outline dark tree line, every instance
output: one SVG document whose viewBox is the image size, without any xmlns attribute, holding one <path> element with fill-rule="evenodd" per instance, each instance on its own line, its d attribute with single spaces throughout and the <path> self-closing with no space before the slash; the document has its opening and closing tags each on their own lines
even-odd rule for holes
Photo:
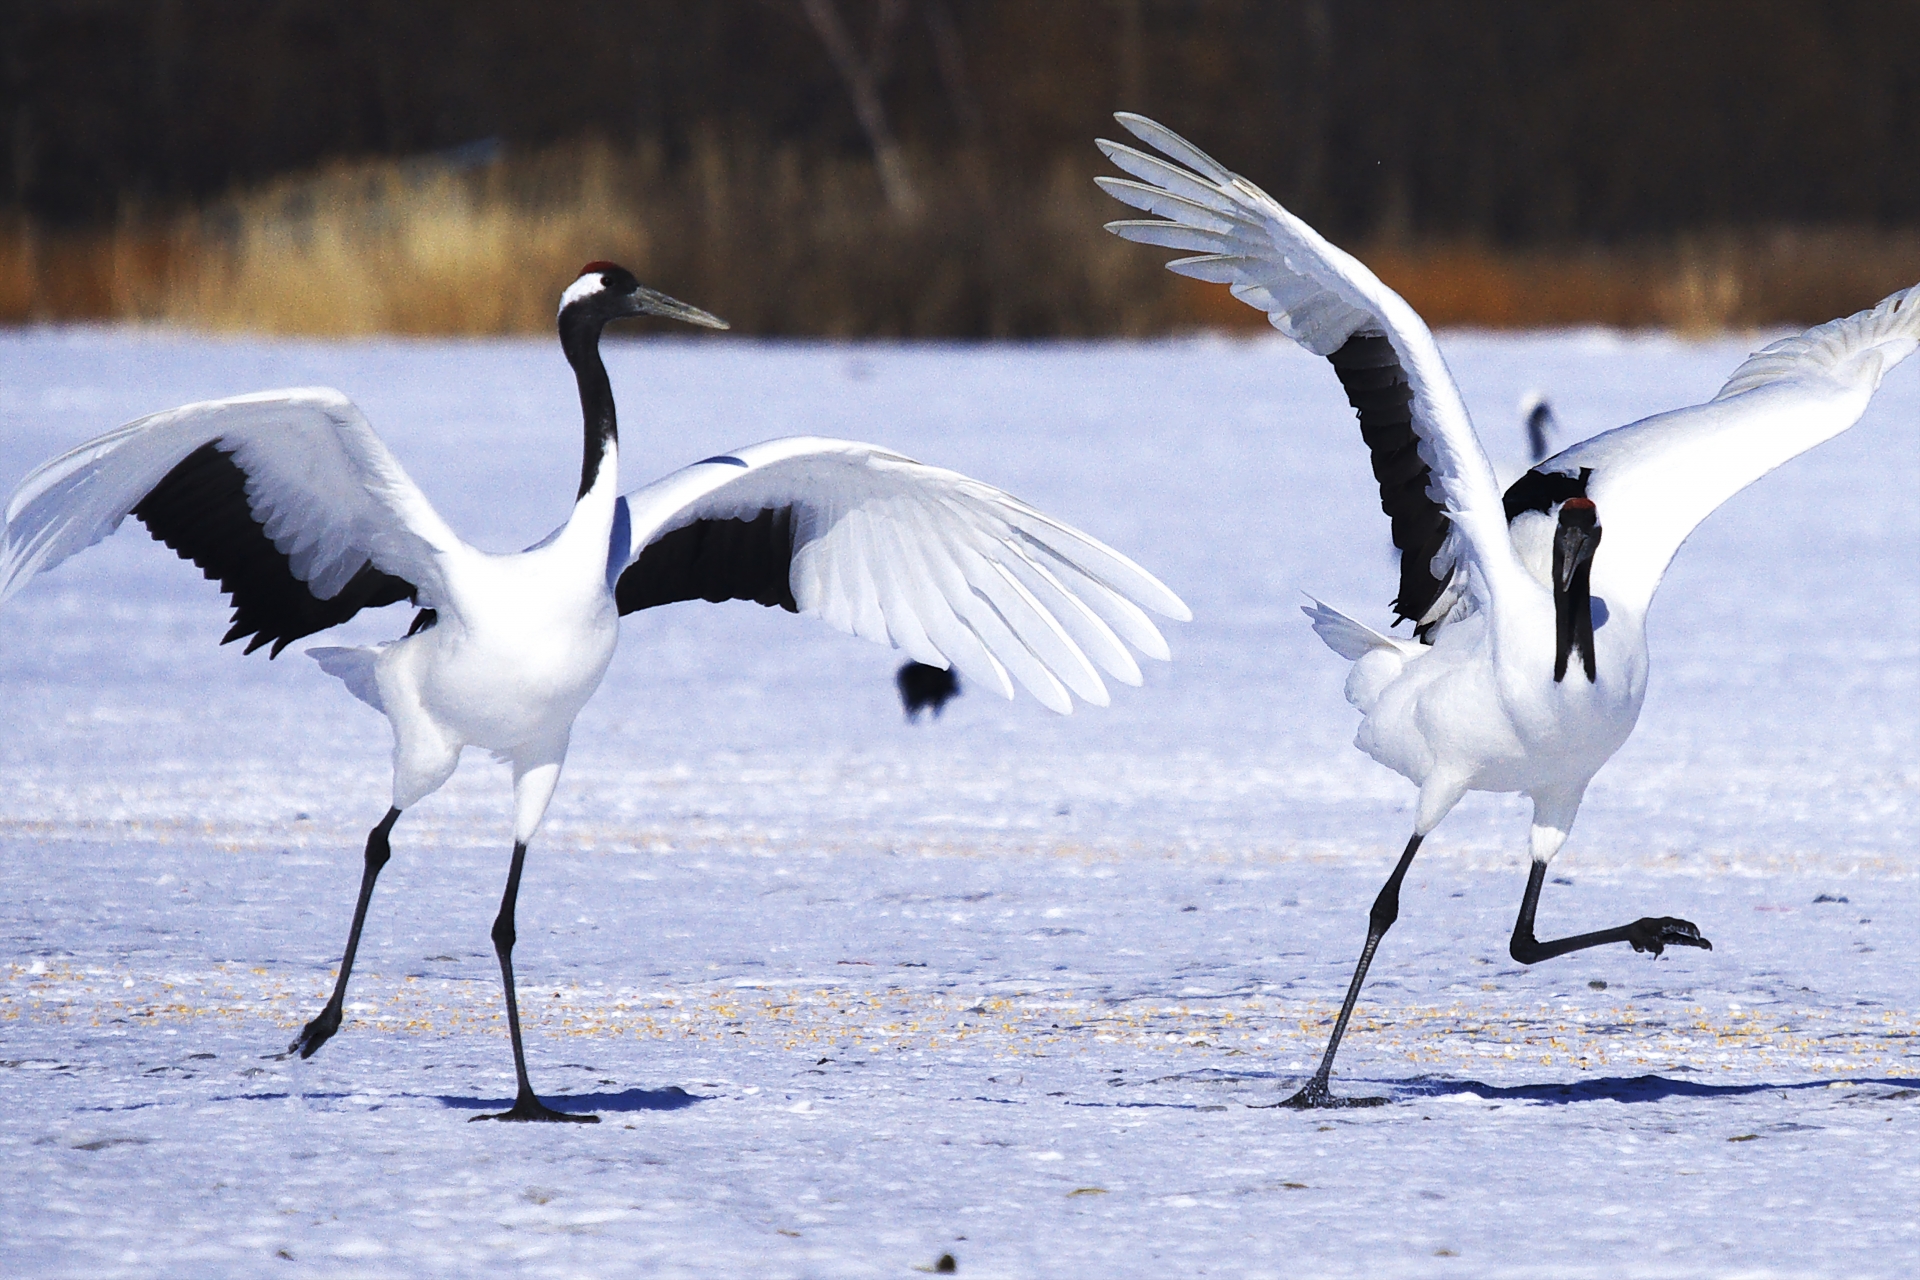
<svg viewBox="0 0 1920 1280">
<path fill-rule="evenodd" d="M 407 155 L 496 138 L 513 147 L 593 134 L 685 156 L 700 137 L 894 158 L 910 198 L 913 169 L 983 153 L 998 170 L 1043 170 L 1065 154 L 1085 164 L 1114 107 L 1142 108 L 1180 129 L 1338 235 L 1455 235 L 1515 246 L 1792 222 L 1920 224 L 1920 2 L 1894 0 L 616 0 L 0 0 L 0 205 L 58 226 L 99 225 L 130 205 L 167 208 L 338 155 Z"/>
</svg>

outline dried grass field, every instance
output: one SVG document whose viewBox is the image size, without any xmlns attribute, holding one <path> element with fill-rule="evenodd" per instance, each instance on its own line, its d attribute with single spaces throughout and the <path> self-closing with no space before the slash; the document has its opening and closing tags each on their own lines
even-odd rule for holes
<svg viewBox="0 0 1920 1280">
<path fill-rule="evenodd" d="M 1219 291 L 1165 274 L 1156 254 L 1119 243 L 1098 228 L 1126 211 L 1093 188 L 1097 156 L 1037 173 L 998 170 L 983 154 L 919 157 L 921 201 L 912 212 L 889 207 L 867 161 L 811 158 L 796 149 L 724 143 L 707 135 L 684 161 L 670 164 L 659 150 L 581 143 L 527 151 L 485 147 L 411 161 L 346 162 L 246 189 L 201 208 L 169 213 L 130 206 L 111 230 L 61 233 L 19 218 L 0 222 L 0 321 L 107 320 L 173 323 L 220 331 L 307 335 L 473 335 L 544 332 L 555 296 L 584 260 L 616 258 L 658 286 L 725 316 L 743 333 L 772 336 L 1007 338 L 1155 334 L 1205 328 L 1258 328 L 1263 320 Z M 1816 321 L 1852 311 L 1920 278 L 1920 232 L 1857 226 L 1783 226 L 1615 244 L 1517 249 L 1476 242 L 1385 240 L 1353 247 L 1434 324 L 1512 329 L 1588 324 L 1702 333 Z"/>
</svg>

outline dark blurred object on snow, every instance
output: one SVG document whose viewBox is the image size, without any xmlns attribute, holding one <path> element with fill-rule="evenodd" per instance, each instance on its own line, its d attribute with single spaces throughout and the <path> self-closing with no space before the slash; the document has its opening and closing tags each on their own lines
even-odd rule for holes
<svg viewBox="0 0 1920 1280">
<path fill-rule="evenodd" d="M 921 710 L 930 707 L 935 718 L 939 716 L 946 702 L 960 693 L 960 687 L 956 674 L 950 669 L 944 669 L 917 662 L 908 662 L 900 668 L 896 680 L 905 713 L 910 722 L 916 721 Z"/>
</svg>

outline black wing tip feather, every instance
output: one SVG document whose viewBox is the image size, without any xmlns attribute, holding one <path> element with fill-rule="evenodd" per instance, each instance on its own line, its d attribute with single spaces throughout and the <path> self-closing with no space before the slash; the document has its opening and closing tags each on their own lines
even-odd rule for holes
<svg viewBox="0 0 1920 1280">
<path fill-rule="evenodd" d="M 233 604 L 232 624 L 220 643 L 246 641 L 245 654 L 270 645 L 269 658 L 275 658 L 294 641 L 345 622 L 360 611 L 416 598 L 416 586 L 366 563 L 332 599 L 320 600 L 292 571 L 288 558 L 274 546 L 253 514 L 246 497 L 246 472 L 214 441 L 190 453 L 131 509 L 153 537 L 199 567 L 207 579 L 217 582 Z"/>
<path fill-rule="evenodd" d="M 718 518 L 698 520 L 657 537 L 621 574 L 615 586 L 616 603 L 622 615 L 675 602 L 698 599 L 716 603 L 737 599 L 799 612 L 790 581 L 794 545 L 793 508 L 765 508 L 752 518 Z"/>
</svg>

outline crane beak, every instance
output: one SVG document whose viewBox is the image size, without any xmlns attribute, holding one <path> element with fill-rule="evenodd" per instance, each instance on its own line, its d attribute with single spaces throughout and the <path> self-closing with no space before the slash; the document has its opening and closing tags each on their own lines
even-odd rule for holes
<svg viewBox="0 0 1920 1280">
<path fill-rule="evenodd" d="M 635 291 L 632 298 L 633 314 L 659 316 L 709 328 L 724 330 L 731 328 L 727 322 L 703 310 L 643 286 Z"/>
<path fill-rule="evenodd" d="M 1563 505 L 1554 540 L 1553 581 L 1556 621 L 1555 683 L 1563 681 L 1573 652 L 1580 653 L 1582 668 L 1591 684 L 1597 680 L 1593 638 L 1592 602 L 1590 582 L 1591 564 L 1602 534 L 1592 502 L 1573 498 Z"/>
</svg>

